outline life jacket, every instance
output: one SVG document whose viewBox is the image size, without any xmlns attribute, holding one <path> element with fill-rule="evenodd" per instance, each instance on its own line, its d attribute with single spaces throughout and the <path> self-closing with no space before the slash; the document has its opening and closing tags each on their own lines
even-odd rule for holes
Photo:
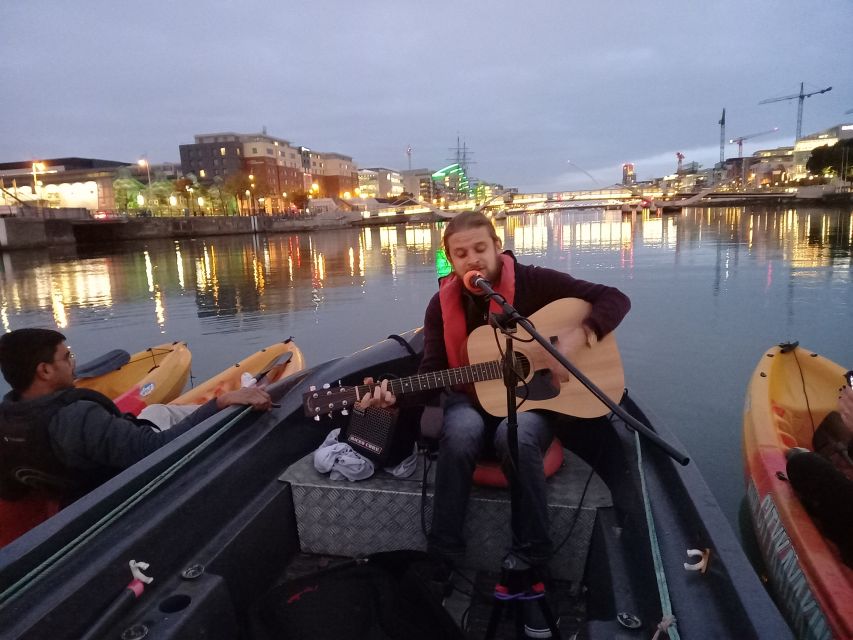
<svg viewBox="0 0 853 640">
<path fill-rule="evenodd" d="M 444 339 L 448 362 L 451 368 L 462 366 L 465 360 L 463 350 L 468 335 L 465 314 L 462 301 L 464 286 L 462 280 L 454 273 L 440 281 L 439 297 L 443 321 Z M 492 283 L 492 288 L 503 296 L 509 304 L 513 304 L 515 291 L 515 261 L 511 255 L 504 253 L 498 256 L 502 263 L 499 279 L 496 283 Z M 493 298 L 489 305 L 492 312 L 501 313 L 502 309 Z"/>
<path fill-rule="evenodd" d="M 69 389 L 58 392 L 43 402 L 17 402 L 6 400 L 0 404 L 0 499 L 13 501 L 20 500 L 35 492 L 57 498 L 64 503 L 68 503 L 102 483 L 117 473 L 118 469 L 99 469 L 88 471 L 67 468 L 54 453 L 51 443 L 49 426 L 58 413 L 67 406 L 82 400 L 97 403 L 116 417 L 124 414 L 102 393 L 86 389 Z"/>
</svg>

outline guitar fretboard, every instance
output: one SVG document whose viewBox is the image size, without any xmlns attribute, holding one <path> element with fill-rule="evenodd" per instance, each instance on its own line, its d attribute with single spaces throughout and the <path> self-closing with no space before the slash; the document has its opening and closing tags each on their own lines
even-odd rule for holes
<svg viewBox="0 0 853 640">
<path fill-rule="evenodd" d="M 388 387 L 391 392 L 396 395 L 448 387 L 461 384 L 468 384 L 501 378 L 503 374 L 502 363 L 498 360 L 422 374 L 404 378 L 388 380 Z M 355 387 L 359 398 L 377 386 L 378 385 L 362 385 Z"/>
</svg>

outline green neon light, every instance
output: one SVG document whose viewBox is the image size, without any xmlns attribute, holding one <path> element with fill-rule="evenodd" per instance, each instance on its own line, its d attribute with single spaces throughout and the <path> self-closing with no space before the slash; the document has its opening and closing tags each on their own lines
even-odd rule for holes
<svg viewBox="0 0 853 640">
<path fill-rule="evenodd" d="M 435 261 L 437 278 L 440 279 L 450 274 L 453 270 L 452 266 L 447 257 L 443 248 L 441 248 L 436 251 Z"/>
</svg>

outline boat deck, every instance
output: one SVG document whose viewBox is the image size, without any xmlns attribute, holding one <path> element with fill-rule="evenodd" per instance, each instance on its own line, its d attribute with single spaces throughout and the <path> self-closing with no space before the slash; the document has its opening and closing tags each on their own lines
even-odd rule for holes
<svg viewBox="0 0 853 640">
<path fill-rule="evenodd" d="M 280 479 L 291 484 L 301 552 L 289 565 L 284 580 L 290 580 L 339 565 L 354 557 L 364 557 L 373 553 L 398 550 L 426 550 L 426 539 L 420 523 L 422 512 L 428 527 L 431 519 L 435 464 L 428 466 L 426 499 L 422 502 L 424 456 L 419 457 L 417 470 L 408 478 L 398 479 L 382 471 L 370 479 L 358 482 L 334 481 L 314 470 L 312 455 L 308 455 L 287 469 Z M 554 545 L 559 547 L 550 566 L 553 578 L 549 599 L 560 618 L 564 637 L 570 637 L 586 618 L 582 580 L 598 509 L 612 506 L 611 494 L 601 479 L 581 458 L 565 449 L 563 467 L 548 481 L 548 499 Z M 469 638 L 484 637 L 495 601 L 494 588 L 500 577 L 501 561 L 510 543 L 510 505 L 508 491 L 474 486 L 466 524 L 469 547 L 464 566 L 453 577 L 453 593 L 444 600 L 444 607 Z M 513 608 L 506 606 L 495 637 L 515 638 Z"/>
<path fill-rule="evenodd" d="M 432 517 L 433 479 L 435 466 L 430 464 L 425 499 L 422 503 L 424 457 L 419 457 L 417 470 L 408 478 L 400 479 L 383 472 L 360 482 L 334 481 L 314 470 L 312 453 L 288 468 L 280 479 L 291 484 L 301 550 L 308 553 L 352 557 L 363 557 L 377 552 L 398 550 L 426 550 L 426 538 L 422 529 L 422 517 L 428 527 Z M 558 549 L 550 565 L 554 578 L 579 583 L 583 575 L 598 508 L 612 506 L 611 495 L 606 485 L 581 458 L 565 449 L 563 467 L 548 480 L 548 501 L 551 524 L 551 538 Z M 466 538 L 469 543 L 464 568 L 485 571 L 498 569 L 511 541 L 509 494 L 507 490 L 475 486 L 472 491 L 466 522 Z"/>
</svg>

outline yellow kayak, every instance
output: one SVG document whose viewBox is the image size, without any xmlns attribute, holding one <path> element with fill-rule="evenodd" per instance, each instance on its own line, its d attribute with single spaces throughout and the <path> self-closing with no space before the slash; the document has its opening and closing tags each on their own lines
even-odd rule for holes
<svg viewBox="0 0 853 640">
<path fill-rule="evenodd" d="M 122 411 L 136 414 L 150 404 L 168 403 L 179 395 L 186 385 L 189 377 L 192 355 L 184 342 L 173 342 L 155 346 L 133 354 L 127 363 L 114 370 L 99 376 L 75 380 L 75 385 L 79 388 L 96 390 L 111 398 Z"/>
<path fill-rule="evenodd" d="M 200 405 L 226 392 L 240 388 L 242 376 L 246 373 L 263 384 L 271 384 L 285 377 L 302 370 L 305 365 L 303 354 L 292 339 L 288 339 L 258 351 L 223 371 L 168 403 L 172 405 Z"/>
<path fill-rule="evenodd" d="M 792 488 L 786 473 L 786 451 L 794 446 L 812 450 L 815 432 L 827 414 L 837 409 L 839 388 L 844 384 L 844 367 L 795 343 L 776 346 L 765 352 L 752 375 L 747 393 L 743 418 L 743 448 L 748 500 L 757 537 L 767 568 L 770 584 L 780 606 L 799 638 L 853 638 L 853 569 L 844 564 L 837 547 L 821 533 Z"/>
</svg>

